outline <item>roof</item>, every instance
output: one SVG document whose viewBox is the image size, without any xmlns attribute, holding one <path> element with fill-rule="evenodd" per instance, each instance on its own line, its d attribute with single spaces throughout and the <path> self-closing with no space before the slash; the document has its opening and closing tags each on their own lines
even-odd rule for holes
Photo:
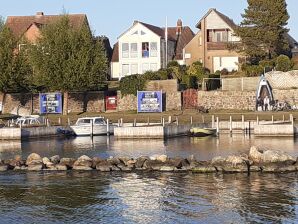
<svg viewBox="0 0 298 224">
<path fill-rule="evenodd" d="M 45 15 L 42 13 L 37 13 L 36 15 L 30 16 L 8 16 L 6 21 L 6 25 L 9 27 L 15 36 L 15 37 L 20 38 L 27 30 L 33 23 L 39 27 L 43 25 L 52 23 L 56 21 L 64 15 Z M 73 27 L 78 28 L 82 26 L 87 18 L 85 14 L 70 14 L 68 15 L 70 23 Z"/>
<path fill-rule="evenodd" d="M 200 29 L 202 20 L 204 20 L 211 12 L 215 12 L 229 27 L 233 29 L 237 26 L 232 19 L 223 14 L 215 9 L 216 8 L 211 8 L 201 19 L 196 25 L 196 27 Z"/>
<path fill-rule="evenodd" d="M 179 38 L 176 34 L 176 31 L 177 27 L 168 27 L 168 40 L 174 41 L 175 43 L 175 55 L 174 59 L 177 60 L 182 60 L 183 58 L 183 49 L 190 41 L 194 36 L 194 34 L 192 30 L 187 26 L 183 26 L 182 29 L 181 35 L 179 35 Z M 160 37 L 165 39 L 165 28 L 163 27 L 159 27 L 149 24 L 137 21 L 136 22 L 135 20 L 134 25 L 137 23 L 141 24 Z M 118 62 L 119 60 L 119 49 L 118 42 L 114 45 L 112 58 L 111 62 Z"/>
<path fill-rule="evenodd" d="M 111 62 L 119 62 L 119 46 L 118 42 L 115 44 L 114 44 L 112 56 Z"/>
<path fill-rule="evenodd" d="M 176 27 L 169 27 L 168 30 L 168 36 L 174 39 L 176 39 L 175 54 L 174 60 L 182 60 L 183 58 L 183 50 L 186 45 L 192 40 L 195 35 L 191 29 L 187 26 L 183 26 L 185 27 L 182 27 L 182 31 L 178 38 L 176 34 Z"/>
</svg>

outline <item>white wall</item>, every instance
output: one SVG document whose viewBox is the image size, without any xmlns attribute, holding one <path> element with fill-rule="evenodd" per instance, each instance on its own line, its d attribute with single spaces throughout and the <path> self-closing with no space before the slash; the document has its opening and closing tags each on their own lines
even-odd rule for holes
<svg viewBox="0 0 298 224">
<path fill-rule="evenodd" d="M 238 70 L 238 64 L 237 64 L 239 61 L 238 57 L 213 57 L 213 66 L 214 72 L 218 71 L 218 70 L 220 71 L 225 68 L 226 69 L 230 72 L 233 70 Z"/>
<path fill-rule="evenodd" d="M 156 34 L 151 31 L 141 24 L 139 23 L 138 23 L 133 26 L 118 39 L 119 43 L 119 73 L 123 75 L 122 67 L 123 63 L 129 65 L 129 71 L 128 75 L 131 75 L 132 66 L 130 65 L 136 65 L 137 63 L 137 73 L 142 75 L 143 71 L 143 66 L 148 65 L 149 69 L 149 71 L 151 67 L 155 67 L 154 65 L 156 65 L 156 71 L 157 70 L 161 68 L 161 59 L 160 61 L 161 53 L 161 38 Z M 152 41 L 157 43 L 157 53 L 156 57 L 151 57 L 150 54 L 148 58 L 143 58 L 142 55 L 142 42 L 149 42 L 149 45 Z M 129 43 L 129 45 L 132 43 L 137 43 L 138 50 L 137 57 L 133 58 L 132 59 L 130 53 L 128 58 L 123 58 L 122 51 L 122 44 L 124 43 Z"/>
<path fill-rule="evenodd" d="M 120 78 L 119 63 L 120 62 L 111 62 L 111 78 L 115 79 L 115 78 L 119 79 Z"/>
</svg>

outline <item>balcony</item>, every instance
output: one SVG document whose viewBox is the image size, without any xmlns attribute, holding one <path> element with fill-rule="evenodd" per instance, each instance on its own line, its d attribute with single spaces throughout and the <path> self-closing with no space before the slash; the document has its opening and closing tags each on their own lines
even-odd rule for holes
<svg viewBox="0 0 298 224">
<path fill-rule="evenodd" d="M 233 42 L 229 41 L 231 42 L 207 42 L 207 50 L 229 50 L 229 47 L 227 46 L 232 45 L 238 44 L 241 42 Z"/>
</svg>

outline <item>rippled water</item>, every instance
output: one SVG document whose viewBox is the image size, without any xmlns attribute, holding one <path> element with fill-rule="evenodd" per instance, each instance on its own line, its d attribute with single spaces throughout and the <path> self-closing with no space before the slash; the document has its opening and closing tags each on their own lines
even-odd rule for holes
<svg viewBox="0 0 298 224">
<path fill-rule="evenodd" d="M 298 200 L 297 174 L 255 174 L 248 176 L 241 174 L 217 175 L 188 174 L 148 173 L 113 173 L 104 174 L 94 171 L 90 172 L 34 173 L 10 173 L 0 174 L 0 223 L 261 223 L 295 223 L 297 219 Z"/>
<path fill-rule="evenodd" d="M 253 174 L 249 176 L 242 174 L 202 174 L 180 173 L 138 173 L 101 173 L 96 171 L 86 172 L 10 172 L 0 173 L 0 223 L 151 223 L 287 223 L 298 223 L 298 174 Z M 83 154 L 104 157 L 125 155 L 134 157 L 164 153 L 170 156 L 180 156 L 187 157 L 194 154 L 199 160 L 206 160 L 219 155 L 223 156 L 247 152 L 251 145 L 257 145 L 266 148 L 281 150 L 293 155 L 298 156 L 298 145 L 297 140 L 290 138 L 278 138 L 270 139 L 246 138 L 241 135 L 230 136 L 221 134 L 220 138 L 176 138 L 165 141 L 161 140 L 141 140 L 137 141 L 123 140 L 119 141 L 112 138 L 97 137 L 92 140 L 90 138 L 54 139 L 42 139 L 23 142 L 0 142 L 0 158 L 10 158 L 20 153 L 24 158 L 31 152 L 36 152 L 44 156 L 51 156 L 55 154 L 62 156 L 78 157 Z"/>
</svg>

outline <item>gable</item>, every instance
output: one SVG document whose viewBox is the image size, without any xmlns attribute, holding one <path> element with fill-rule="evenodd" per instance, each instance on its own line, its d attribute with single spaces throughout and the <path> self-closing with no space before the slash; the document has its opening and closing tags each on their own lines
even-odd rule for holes
<svg viewBox="0 0 298 224">
<path fill-rule="evenodd" d="M 206 28 L 209 29 L 231 29 L 232 31 L 232 27 L 229 26 L 215 11 L 211 11 L 207 17 L 206 18 Z"/>
<path fill-rule="evenodd" d="M 40 36 L 40 29 L 34 22 L 27 30 L 24 34 L 24 36 L 26 39 L 27 40 L 30 42 L 36 42 L 36 41 Z"/>
</svg>

